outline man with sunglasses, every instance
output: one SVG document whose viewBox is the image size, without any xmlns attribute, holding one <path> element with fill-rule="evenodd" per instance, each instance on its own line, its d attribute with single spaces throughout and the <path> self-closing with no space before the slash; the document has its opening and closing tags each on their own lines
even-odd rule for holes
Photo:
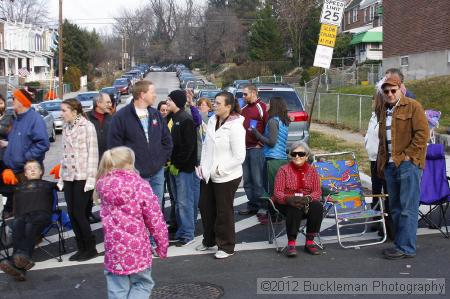
<svg viewBox="0 0 450 299">
<path fill-rule="evenodd" d="M 390 209 L 395 231 L 394 247 L 383 250 L 384 257 L 388 259 L 397 259 L 414 257 L 416 253 L 416 235 L 417 231 L 420 189 L 420 175 L 425 163 L 426 147 L 429 136 L 429 129 L 424 110 L 420 103 L 403 95 L 401 88 L 402 82 L 398 75 L 391 74 L 381 86 L 383 93 L 385 104 L 380 113 L 379 140 L 379 145 L 377 161 L 378 176 L 384 176 L 386 180 Z"/>
<path fill-rule="evenodd" d="M 255 128 L 259 133 L 263 134 L 268 120 L 268 116 L 266 104 L 258 98 L 256 85 L 247 85 L 243 90 L 243 95 L 245 102 L 241 112 L 245 119 L 244 122 L 244 127 L 246 130 L 246 157 L 243 166 L 243 176 L 244 188 L 248 201 L 247 208 L 239 211 L 239 215 L 249 215 L 256 214 L 261 206 L 260 199 L 264 192 L 263 181 L 263 170 L 265 159 L 263 149 L 264 144 L 259 141 L 252 132 L 252 128 Z"/>
</svg>

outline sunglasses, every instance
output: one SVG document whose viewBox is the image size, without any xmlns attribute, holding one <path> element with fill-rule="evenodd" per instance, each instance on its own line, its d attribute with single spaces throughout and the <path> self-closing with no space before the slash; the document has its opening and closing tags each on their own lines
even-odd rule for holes
<svg viewBox="0 0 450 299">
<path fill-rule="evenodd" d="M 383 90 L 384 94 L 389 95 L 387 94 L 392 93 L 394 96 L 395 94 L 398 90 L 399 89 L 385 89 Z"/>
<path fill-rule="evenodd" d="M 291 155 L 293 157 L 304 157 L 308 154 L 305 152 L 291 152 L 290 156 Z"/>
</svg>

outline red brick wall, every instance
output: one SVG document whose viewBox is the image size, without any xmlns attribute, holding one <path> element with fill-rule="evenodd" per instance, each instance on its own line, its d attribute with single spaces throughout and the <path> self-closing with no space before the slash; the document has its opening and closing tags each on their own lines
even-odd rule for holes
<svg viewBox="0 0 450 299">
<path fill-rule="evenodd" d="M 389 57 L 450 49 L 450 0 L 389 0 L 383 2 L 383 55 L 385 58 Z"/>
</svg>

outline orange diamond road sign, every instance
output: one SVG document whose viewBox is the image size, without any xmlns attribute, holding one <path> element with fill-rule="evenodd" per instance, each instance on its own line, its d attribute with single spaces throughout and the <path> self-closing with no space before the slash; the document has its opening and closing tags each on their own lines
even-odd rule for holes
<svg viewBox="0 0 450 299">
<path fill-rule="evenodd" d="M 325 24 L 321 24 L 321 27 L 318 44 L 321 45 L 329 47 L 330 47 L 334 48 L 336 39 L 338 26 Z"/>
</svg>

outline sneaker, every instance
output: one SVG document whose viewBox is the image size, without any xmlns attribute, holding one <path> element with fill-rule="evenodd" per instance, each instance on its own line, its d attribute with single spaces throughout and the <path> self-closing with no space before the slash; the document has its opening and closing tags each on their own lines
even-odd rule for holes
<svg viewBox="0 0 450 299">
<path fill-rule="evenodd" d="M 400 250 L 394 247 L 395 248 L 388 248 L 383 250 L 382 252 L 385 258 L 388 259 L 394 260 L 396 259 L 411 258 L 415 257 L 415 254 L 407 254 Z"/>
<path fill-rule="evenodd" d="M 219 250 L 218 250 L 215 255 L 215 258 L 218 259 L 224 259 L 229 257 L 233 255 L 234 255 L 234 251 L 233 253 L 226 253 L 225 251 Z"/>
<path fill-rule="evenodd" d="M 35 264 L 29 257 L 24 254 L 18 253 L 17 253 L 13 255 L 13 260 L 14 264 L 18 269 L 29 270 L 36 265 Z"/>
<path fill-rule="evenodd" d="M 7 274 L 13 277 L 15 280 L 20 281 L 25 281 L 26 279 L 25 274 L 25 270 L 18 269 L 10 260 L 6 259 L 5 259 L 0 262 L 0 269 Z"/>
<path fill-rule="evenodd" d="M 310 245 L 305 245 L 304 249 L 305 251 L 306 252 L 312 255 L 319 255 L 322 253 L 318 250 L 320 249 L 314 244 L 308 244 Z"/>
<path fill-rule="evenodd" d="M 193 243 L 194 241 L 193 239 L 188 241 L 189 240 L 180 239 L 182 240 L 178 240 L 175 244 L 176 247 L 184 247 L 189 245 Z"/>
<path fill-rule="evenodd" d="M 194 248 L 196 249 L 194 250 L 199 251 L 205 251 L 213 249 L 213 246 L 211 247 L 206 246 L 202 243 Z"/>
<path fill-rule="evenodd" d="M 243 209 L 239 211 L 238 214 L 241 215 L 253 215 L 257 214 L 257 210 L 245 209 Z"/>
<path fill-rule="evenodd" d="M 297 251 L 295 246 L 288 246 L 287 249 L 286 253 L 287 257 L 296 257 L 297 255 Z"/>
<path fill-rule="evenodd" d="M 174 233 L 169 233 L 169 242 L 178 242 L 179 240 L 176 236 L 176 234 Z"/>
</svg>

